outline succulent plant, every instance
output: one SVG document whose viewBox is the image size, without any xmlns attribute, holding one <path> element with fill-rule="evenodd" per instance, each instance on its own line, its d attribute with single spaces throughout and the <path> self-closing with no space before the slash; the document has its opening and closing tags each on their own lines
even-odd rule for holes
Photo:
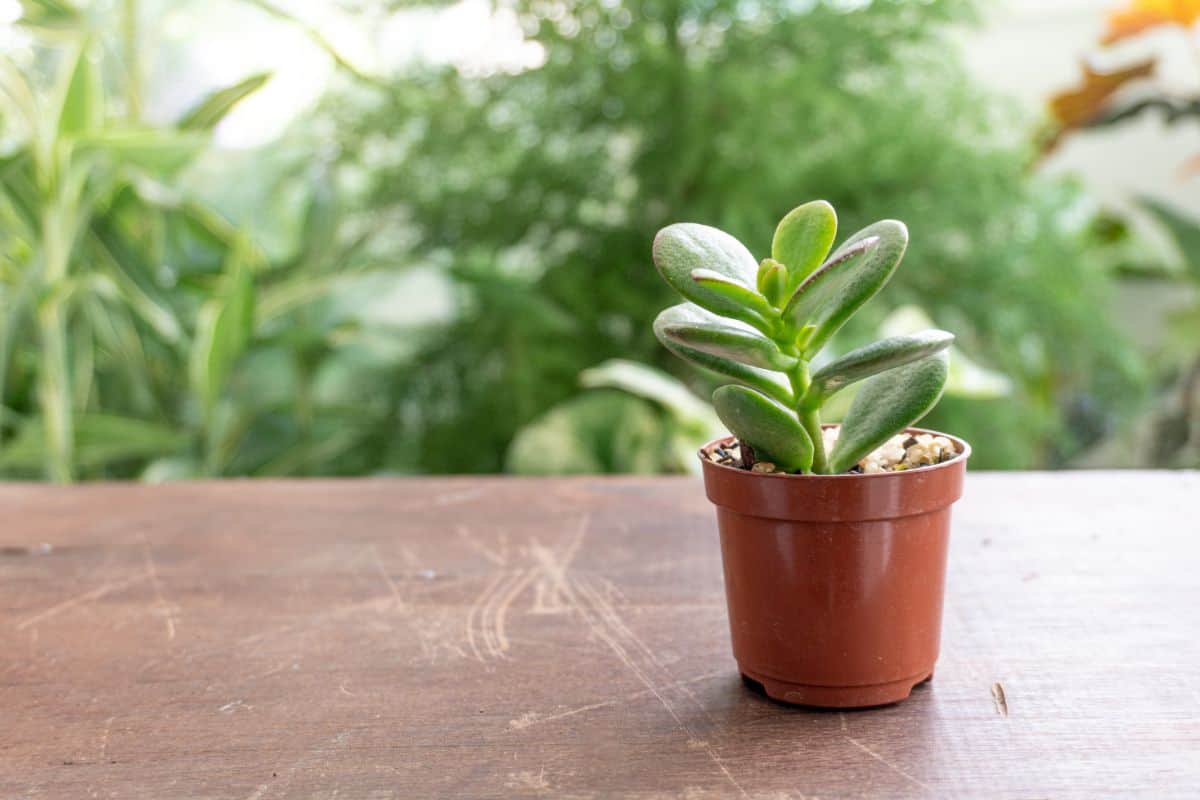
<svg viewBox="0 0 1200 800">
<path fill-rule="evenodd" d="M 923 417 L 938 401 L 947 378 L 947 350 L 954 336 L 935 329 L 874 342 L 813 368 L 820 351 L 855 312 L 886 284 L 903 257 L 909 236 L 903 222 L 881 220 L 851 236 L 830 254 L 837 230 L 836 212 L 828 202 L 817 200 L 800 206 L 783 217 L 774 234 L 770 257 L 758 262 L 741 242 L 719 229 L 695 223 L 672 224 L 658 232 L 653 245 L 654 262 L 664 279 L 688 301 L 665 309 L 654 322 L 655 335 L 670 351 L 700 367 L 723 374 L 738 382 L 715 390 L 712 401 L 719 418 L 742 443 L 752 447 L 757 457 L 787 472 L 830 474 L 846 472 L 886 440 Z M 822 436 L 821 409 L 833 394 L 865 378 L 845 417 L 835 446 L 826 454 Z"/>
</svg>

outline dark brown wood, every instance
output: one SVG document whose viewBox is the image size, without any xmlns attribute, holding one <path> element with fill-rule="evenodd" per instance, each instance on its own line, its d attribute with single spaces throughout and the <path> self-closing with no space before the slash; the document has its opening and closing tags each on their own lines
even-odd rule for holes
<svg viewBox="0 0 1200 800">
<path fill-rule="evenodd" d="M 564 796 L 669 797 L 1196 797 L 1200 792 L 1200 480 L 1196 473 L 973 474 L 955 513 L 942 654 L 935 679 L 901 705 L 863 712 L 815 712 L 777 705 L 743 687 L 730 655 L 714 517 L 698 481 L 683 479 L 451 479 L 219 483 L 164 486 L 0 487 L 0 798 L 370 798 Z"/>
</svg>

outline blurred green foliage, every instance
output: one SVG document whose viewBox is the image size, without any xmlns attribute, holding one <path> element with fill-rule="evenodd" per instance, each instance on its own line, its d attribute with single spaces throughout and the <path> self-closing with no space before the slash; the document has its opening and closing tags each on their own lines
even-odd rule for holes
<svg viewBox="0 0 1200 800">
<path fill-rule="evenodd" d="M 1003 400 L 949 399 L 927 421 L 973 440 L 979 467 L 1060 466 L 1139 401 L 1140 366 L 1104 314 L 1106 283 L 1073 188 L 1030 177 L 1015 114 L 971 82 L 947 36 L 950 26 L 971 20 L 974 4 L 953 0 L 861 4 L 661 0 L 630 5 L 604 0 L 565 3 L 519 0 L 512 5 L 525 32 L 545 46 L 545 66 L 517 74 L 465 75 L 452 69 L 409 71 L 387 93 L 346 94 L 327 103 L 341 138 L 344 166 L 361 168 L 363 142 L 373 142 L 362 212 L 391 214 L 412 226 L 414 251 L 443 266 L 461 288 L 460 314 L 427 330 L 396 386 L 410 469 L 452 473 L 499 470 L 508 441 L 546 408 L 578 393 L 579 368 L 618 356 L 677 370 L 650 335 L 649 321 L 668 298 L 649 261 L 653 232 L 672 220 L 691 220 L 726 229 L 764 256 L 775 220 L 802 198 L 824 197 L 838 207 L 845 232 L 878 218 L 899 217 L 911 228 L 908 268 L 881 294 L 876 307 L 840 336 L 841 350 L 865 342 L 890 306 L 918 304 L 976 360 L 1013 377 L 1014 393 Z"/>
<path fill-rule="evenodd" d="M 4 132 L 9 146 L 0 161 L 0 343 L 0 474 L 10 477 L 45 477 L 59 482 L 96 477 L 178 478 L 240 474 L 355 473 L 375 469 L 375 462 L 356 459 L 356 447 L 390 411 L 364 400 L 354 380 L 323 388 L 321 375 L 361 360 L 353 349 L 354 315 L 330 306 L 334 281 L 344 279 L 358 242 L 341 244 L 334 207 L 322 181 L 305 193 L 303 235 L 283 256 L 270 257 L 255 244 L 256 232 L 242 230 L 189 192 L 181 172 L 209 149 L 210 131 L 239 101 L 260 88 L 266 76 L 254 76 L 207 96 L 169 125 L 150 125 L 139 118 L 140 79 L 114 52 L 135 52 L 136 44 L 113 48 L 118 37 L 66 3 L 32 1 L 22 22 L 37 34 L 35 56 L 20 66 L 6 59 L 0 66 Z M 112 24 L 119 31 L 132 32 L 136 25 Z"/>
<path fill-rule="evenodd" d="M 1128 346 L 1106 321 L 1104 260 L 1075 190 L 1030 176 L 1021 118 L 968 79 L 948 36 L 953 26 L 971 22 L 975 4 L 963 0 L 745 3 L 740 0 L 517 0 L 505 5 L 546 54 L 540 69 L 487 73 L 410 65 L 392 76 L 365 76 L 339 56 L 345 79 L 285 139 L 259 152 L 214 156 L 208 134 L 225 112 L 267 78 L 249 75 L 166 125 L 143 121 L 135 2 L 127 0 L 85 22 L 65 0 L 26 0 L 24 21 L 35 32 L 36 59 L 3 67 L 0 214 L 0 476 L 55 478 L 439 472 L 539 471 L 537 427 L 560 404 L 586 404 L 587 432 L 572 439 L 557 469 L 672 470 L 687 466 L 682 440 L 705 426 L 679 417 L 659 395 L 622 380 L 588 389 L 579 373 L 615 357 L 687 375 L 654 341 L 649 322 L 670 297 L 649 261 L 652 233 L 669 221 L 687 219 L 722 227 L 765 255 L 774 220 L 802 198 L 824 196 L 839 208 L 844 232 L 884 216 L 905 219 L 913 236 L 905 270 L 834 344 L 841 351 L 871 339 L 891 309 L 919 306 L 979 365 L 1011 376 L 1012 392 L 1002 397 L 947 397 L 927 422 L 970 438 L 981 468 L 1063 465 L 1140 401 L 1142 376 Z M 451 282 L 448 314 L 428 312 L 444 278 Z M 200 179 L 216 185 L 219 205 L 194 191 Z M 705 398 L 711 386 L 688 374 L 689 387 Z M 397 7 L 395 0 L 357 0 L 356 6 Z M 304 29 L 324 50 L 335 52 L 316 29 Z"/>
</svg>

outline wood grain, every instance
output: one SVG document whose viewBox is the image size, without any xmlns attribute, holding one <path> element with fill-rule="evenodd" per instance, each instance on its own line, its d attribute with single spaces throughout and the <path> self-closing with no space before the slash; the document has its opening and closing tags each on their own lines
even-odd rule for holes
<svg viewBox="0 0 1200 800">
<path fill-rule="evenodd" d="M 437 479 L 86 486 L 68 489 L 19 485 L 0 486 L 0 798 L 233 798 L 602 797 L 654 798 L 917 797 L 1197 797 L 1200 793 L 1200 480 L 1196 473 L 973 474 L 956 510 L 942 655 L 935 680 L 900 706 L 850 713 L 804 711 L 775 704 L 743 687 L 730 656 L 714 518 L 698 483 L 687 479 Z"/>
</svg>

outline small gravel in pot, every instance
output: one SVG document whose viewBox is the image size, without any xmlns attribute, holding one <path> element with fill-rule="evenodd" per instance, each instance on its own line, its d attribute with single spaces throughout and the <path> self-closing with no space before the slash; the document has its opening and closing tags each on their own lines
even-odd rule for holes
<svg viewBox="0 0 1200 800">
<path fill-rule="evenodd" d="M 900 471 L 938 464 L 956 457 L 958 453 L 952 441 L 944 436 L 902 433 L 894 436 L 859 462 L 847 472 L 858 474 L 873 474 L 883 472 Z M 781 472 L 773 463 L 765 461 L 755 461 L 752 451 L 735 442 L 728 445 L 718 445 L 704 452 L 706 457 L 718 464 L 765 473 Z M 830 427 L 823 430 L 825 451 L 830 452 L 837 440 L 840 428 Z"/>
</svg>

